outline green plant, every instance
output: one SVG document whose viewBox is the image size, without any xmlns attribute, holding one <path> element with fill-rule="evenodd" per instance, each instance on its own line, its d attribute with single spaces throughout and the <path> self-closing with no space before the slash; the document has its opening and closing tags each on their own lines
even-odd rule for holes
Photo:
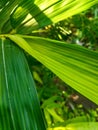
<svg viewBox="0 0 98 130">
<path fill-rule="evenodd" d="M 45 122 L 42 115 L 33 79 L 31 78 L 31 74 L 28 67 L 24 54 L 23 50 L 35 58 L 61 78 L 64 81 L 69 85 L 82 94 L 97 104 L 98 104 L 98 91 L 97 87 L 98 83 L 97 79 L 98 75 L 98 53 L 97 53 L 76 45 L 72 45 L 54 40 L 33 36 L 33 32 L 50 24 L 55 23 L 59 21 L 72 16 L 85 10 L 98 3 L 98 0 L 83 0 L 81 3 L 80 0 L 60 0 L 62 1 L 56 0 L 45 1 L 35 0 L 4 0 L 0 2 L 0 62 L 0 121 L 0 130 L 9 130 L 13 129 L 15 130 L 19 129 L 24 130 L 45 130 L 46 128 Z M 72 127 L 81 127 L 76 125 L 74 125 L 72 124 Z M 93 123 L 90 127 L 91 128 L 97 123 Z M 86 128 L 89 126 L 86 122 Z"/>
</svg>

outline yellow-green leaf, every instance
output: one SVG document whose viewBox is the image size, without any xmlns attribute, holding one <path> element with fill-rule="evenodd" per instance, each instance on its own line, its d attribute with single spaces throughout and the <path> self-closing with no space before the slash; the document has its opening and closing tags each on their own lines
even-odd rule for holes
<svg viewBox="0 0 98 130">
<path fill-rule="evenodd" d="M 68 44 L 54 40 L 30 36 L 12 35 L 8 35 L 8 37 L 22 48 L 31 55 L 47 67 L 57 75 L 64 81 L 73 88 L 77 91 L 85 96 L 97 104 L 98 104 L 98 53 L 84 48 L 78 45 Z"/>
</svg>

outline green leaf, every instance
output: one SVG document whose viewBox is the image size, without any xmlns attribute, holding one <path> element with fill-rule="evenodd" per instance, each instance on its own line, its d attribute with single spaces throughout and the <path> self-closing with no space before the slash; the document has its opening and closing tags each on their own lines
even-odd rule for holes
<svg viewBox="0 0 98 130">
<path fill-rule="evenodd" d="M 42 115 L 42 113 L 40 109 L 40 105 L 38 99 L 36 90 L 35 85 L 28 67 L 23 51 L 18 47 L 11 41 L 7 39 L 2 38 L 1 40 L 0 38 L 0 130 L 44 130 L 46 129 Z"/>
<path fill-rule="evenodd" d="M 78 123 L 70 124 L 65 127 L 58 127 L 52 128 L 48 128 L 48 130 L 98 130 L 98 123 L 96 122 L 80 122 L 82 123 Z"/>
<path fill-rule="evenodd" d="M 36 71 L 33 71 L 33 75 L 34 79 L 40 83 L 41 84 L 43 84 L 43 81 L 42 81 L 40 76 L 39 75 Z"/>
<path fill-rule="evenodd" d="M 53 0 L 55 1 L 51 0 L 49 1 L 47 0 L 43 2 L 42 2 L 39 0 L 37 1 L 35 1 L 35 3 L 47 17 L 51 19 L 51 21 L 52 21 L 54 22 L 52 23 L 57 22 L 69 17 L 81 12 L 89 8 L 93 5 L 97 3 L 98 3 L 98 1 L 96 0 L 91 1 L 93 0 L 81 0 L 83 1 L 76 0 L 72 1 L 74 0 Z M 41 20 L 40 20 L 43 24 L 45 23 L 45 19 L 40 16 L 40 14 L 37 16 L 40 17 Z M 35 17 L 36 19 L 36 16 Z"/>
<path fill-rule="evenodd" d="M 45 110 L 57 121 L 61 122 L 65 122 L 64 121 L 62 118 L 63 117 L 61 117 L 56 113 L 55 109 L 51 108 L 46 108 Z"/>
<path fill-rule="evenodd" d="M 72 16 L 77 14 L 88 9 L 92 6 L 98 3 L 98 0 L 81 0 L 83 1 L 77 0 L 27 0 L 29 1 L 23 0 L 17 0 L 11 1 L 13 0 L 8 1 L 6 0 L 7 2 L 7 4 L 3 3 L 3 2 L 1 3 L 0 16 L 1 20 L 0 18 L 1 25 L 0 23 L 0 33 L 9 33 L 9 32 L 13 33 L 13 30 L 18 33 L 27 34 L 32 33 L 32 31 L 43 27 L 48 25 L 54 23 L 58 22 Z M 9 20 L 10 25 L 7 31 L 6 30 L 5 26 L 6 24 L 9 25 L 8 22 Z"/>
<path fill-rule="evenodd" d="M 82 123 L 78 123 L 70 124 L 65 127 L 66 129 L 64 130 L 69 130 L 67 129 L 74 130 L 97 130 L 98 128 L 98 122 L 80 122 Z"/>
<path fill-rule="evenodd" d="M 13 10 L 17 5 L 18 4 L 23 0 L 18 1 L 20 0 L 13 0 L 15 1 L 11 0 L 5 0 L 7 1 L 3 3 L 2 1 L 3 4 L 1 4 L 0 15 L 0 34 L 2 32 L 4 27 L 7 23 L 8 20 L 9 22 L 10 16 Z M 11 29 L 11 28 L 10 27 L 10 29 Z M 6 30 L 5 29 L 5 31 L 6 31 Z M 9 31 L 10 31 L 10 30 L 9 29 Z"/>
<path fill-rule="evenodd" d="M 95 4 L 98 3 L 98 1 L 96 0 L 85 0 L 87 1 L 83 0 L 82 1 L 78 0 L 44 0 L 46 1 L 35 0 L 34 5 L 33 2 L 27 4 L 23 7 L 26 8 L 29 12 L 29 14 L 24 21 L 20 27 L 19 25 L 18 32 L 23 33 L 25 29 L 26 31 L 26 33 L 25 34 L 30 32 L 35 29 L 40 28 L 41 28 L 50 24 L 58 22 L 72 16 L 77 14 L 89 8 Z M 20 14 L 22 13 L 18 14 L 16 15 L 22 15 Z"/>
<path fill-rule="evenodd" d="M 77 116 L 71 119 L 66 120 L 65 123 L 66 125 L 71 124 L 73 124 L 83 122 L 91 122 L 92 121 L 93 122 L 91 117 L 87 117 L 87 115 L 83 115 L 85 116 Z"/>
<path fill-rule="evenodd" d="M 68 44 L 54 40 L 46 39 L 37 37 L 29 36 L 11 35 L 7 35 L 7 37 L 8 37 L 22 48 L 31 55 L 47 67 L 52 71 L 64 81 L 73 88 L 80 93 L 88 98 L 94 102 L 98 105 L 98 53 L 96 52 L 91 51 L 82 47 L 78 45 Z"/>
</svg>

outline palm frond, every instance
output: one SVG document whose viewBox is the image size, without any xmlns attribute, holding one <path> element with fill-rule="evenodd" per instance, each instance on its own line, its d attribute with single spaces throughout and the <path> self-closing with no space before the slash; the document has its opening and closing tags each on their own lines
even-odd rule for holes
<svg viewBox="0 0 98 130">
<path fill-rule="evenodd" d="M 23 33 L 27 34 L 32 32 L 33 30 L 41 28 L 50 24 L 55 23 L 62 20 L 72 16 L 81 12 L 85 10 L 98 3 L 98 0 L 81 0 L 83 1 L 77 0 L 45 0 L 39 1 L 41 0 L 27 0 L 29 1 L 21 0 L 8 0 L 7 4 L 5 4 L 5 2 L 1 5 L 2 6 L 0 13 L 0 22 L 1 20 L 0 29 L 0 33 L 7 33 L 11 32 L 12 34 L 13 32 L 20 33 L 24 34 Z M 6 28 L 6 27 L 8 27 L 7 31 Z M 4 6 L 3 7 L 2 5 L 6 5 Z"/>
<path fill-rule="evenodd" d="M 47 67 L 51 70 L 57 75 L 64 81 L 69 85 L 82 94 L 94 102 L 98 105 L 98 53 L 96 52 L 91 51 L 82 47 L 78 45 L 67 44 L 65 43 L 54 40 L 30 36 L 18 35 L 7 35 L 7 37 L 8 37 L 22 48 L 31 55 L 38 60 Z"/>
<path fill-rule="evenodd" d="M 24 55 L 21 49 L 19 48 L 15 45 L 10 40 L 6 39 L 0 39 L 0 130 L 24 130 L 45 130 L 44 119 L 43 121 L 42 113 L 40 109 L 40 105 L 38 99 L 36 90 L 35 85 L 30 72 Z M 40 118 L 40 122 L 39 120 Z"/>
</svg>

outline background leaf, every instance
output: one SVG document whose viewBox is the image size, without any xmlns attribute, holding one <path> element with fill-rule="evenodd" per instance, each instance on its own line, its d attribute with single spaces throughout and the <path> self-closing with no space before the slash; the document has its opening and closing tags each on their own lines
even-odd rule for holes
<svg viewBox="0 0 98 130">
<path fill-rule="evenodd" d="M 98 123 L 96 122 L 87 122 L 89 123 L 85 122 L 81 122 L 81 123 L 70 124 L 65 127 L 62 127 L 50 128 L 47 130 L 97 130 L 98 128 Z"/>
</svg>

